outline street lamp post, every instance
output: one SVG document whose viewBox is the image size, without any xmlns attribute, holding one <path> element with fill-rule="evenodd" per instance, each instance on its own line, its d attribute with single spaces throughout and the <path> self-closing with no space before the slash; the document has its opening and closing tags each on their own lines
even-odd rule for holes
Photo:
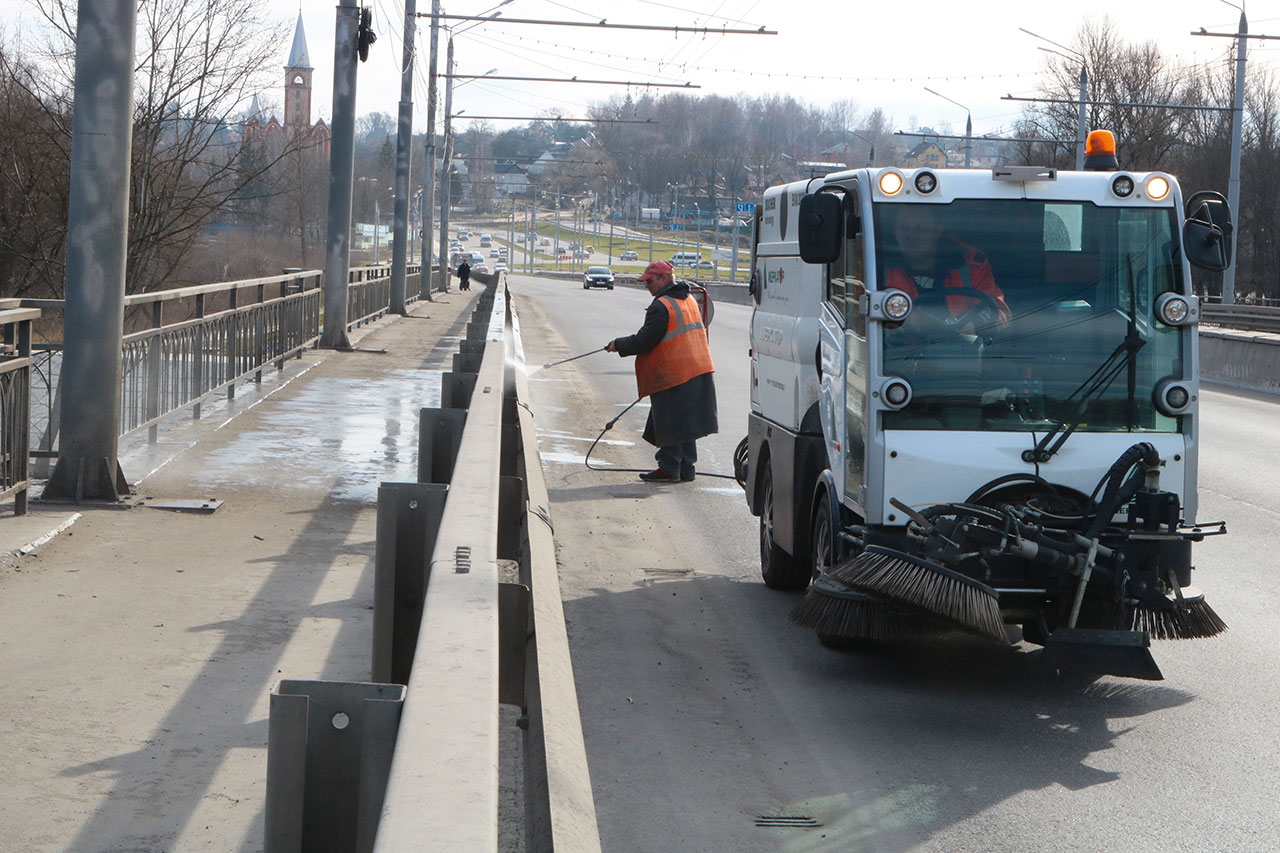
<svg viewBox="0 0 1280 853">
<path fill-rule="evenodd" d="M 928 87 L 924 87 L 925 91 L 930 93 L 966 110 L 967 117 L 966 124 L 965 168 L 970 168 L 971 164 L 971 149 L 972 131 L 971 112 L 968 107 Z"/>
<path fill-rule="evenodd" d="M 1084 54 L 1078 51 L 1060 44 L 1023 28 L 1018 28 L 1023 32 L 1060 49 L 1060 51 L 1039 46 L 1040 50 L 1080 63 L 1076 151 L 1076 171 L 1083 170 L 1087 132 L 1087 72 Z"/>
</svg>

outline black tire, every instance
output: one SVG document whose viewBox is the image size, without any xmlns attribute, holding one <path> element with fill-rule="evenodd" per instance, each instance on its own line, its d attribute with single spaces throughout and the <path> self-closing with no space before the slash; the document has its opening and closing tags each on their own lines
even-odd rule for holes
<svg viewBox="0 0 1280 853">
<path fill-rule="evenodd" d="M 831 524 L 831 496 L 825 489 L 816 506 L 811 526 L 811 571 L 814 579 L 832 568 L 836 551 L 835 533 Z M 875 642 L 867 638 L 854 638 L 818 632 L 817 636 L 820 644 L 829 649 L 841 651 L 864 651 L 870 649 Z"/>
<path fill-rule="evenodd" d="M 773 487 L 770 463 L 766 460 L 762 471 L 760 529 L 761 575 L 767 587 L 779 590 L 793 590 L 804 589 L 810 581 L 811 569 L 804 561 L 797 559 L 778 546 L 773 535 Z"/>
<path fill-rule="evenodd" d="M 835 541 L 831 523 L 830 496 L 824 489 L 822 496 L 817 503 L 811 525 L 811 575 L 814 580 L 822 573 L 830 569 L 834 563 Z"/>
<path fill-rule="evenodd" d="M 590 285 L 586 283 L 583 284 L 583 289 L 590 289 Z"/>
<path fill-rule="evenodd" d="M 614 289 L 614 285 L 609 285 L 608 284 L 607 289 L 612 290 Z"/>
</svg>

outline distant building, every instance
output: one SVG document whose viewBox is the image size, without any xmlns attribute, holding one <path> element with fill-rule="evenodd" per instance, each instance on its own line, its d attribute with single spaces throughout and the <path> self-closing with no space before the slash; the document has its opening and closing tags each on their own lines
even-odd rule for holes
<svg viewBox="0 0 1280 853">
<path fill-rule="evenodd" d="M 530 183 L 528 177 L 528 169 L 513 161 L 506 161 L 495 164 L 493 181 L 498 190 L 507 196 L 520 195 L 526 195 L 529 191 Z"/>
<path fill-rule="evenodd" d="M 948 160 L 946 153 L 936 142 L 926 140 L 911 149 L 905 155 L 903 165 L 908 168 L 916 168 L 925 167 L 937 169 L 947 168 Z"/>
<path fill-rule="evenodd" d="M 285 96 L 283 122 L 273 113 L 268 115 L 261 108 L 255 94 L 244 124 L 242 138 L 244 143 L 262 142 L 274 150 L 282 150 L 287 140 L 299 134 L 311 143 L 305 147 L 318 147 L 328 156 L 331 134 L 324 120 L 311 121 L 313 68 L 310 64 L 302 17 L 299 13 L 292 45 L 285 67 Z"/>
</svg>

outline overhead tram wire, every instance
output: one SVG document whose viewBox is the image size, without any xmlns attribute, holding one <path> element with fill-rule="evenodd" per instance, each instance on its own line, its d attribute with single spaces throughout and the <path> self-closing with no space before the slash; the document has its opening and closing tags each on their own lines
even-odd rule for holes
<svg viewBox="0 0 1280 853">
<path fill-rule="evenodd" d="M 686 13 L 694 15 L 703 14 L 695 10 L 658 2 L 655 0 L 635 0 L 635 2 Z M 726 20 L 736 24 L 750 24 L 744 19 L 737 19 L 725 17 Z M 752 8 L 759 3 L 753 3 Z"/>
<path fill-rule="evenodd" d="M 619 24 L 607 23 L 607 19 L 593 22 L 507 18 L 503 17 L 502 24 L 525 24 L 602 29 L 621 29 L 681 33 L 692 35 L 777 35 L 777 31 L 767 30 L 763 27 L 757 30 L 719 28 L 709 27 L 687 27 L 664 25 L 638 24 Z M 441 13 L 438 18 L 442 20 L 453 20 L 468 21 L 489 19 L 472 16 L 453 15 Z M 429 18 L 434 16 L 429 13 L 420 13 L 416 16 Z"/>
<path fill-rule="evenodd" d="M 514 45 L 508 42 L 504 42 L 499 38 L 490 35 L 476 39 L 484 43 L 488 43 L 508 51 L 533 64 L 563 73 L 567 73 L 561 69 L 525 55 L 517 53 Z M 628 74 L 643 75 L 651 72 L 623 67 L 606 63 L 580 59 L 576 59 L 578 63 Z M 629 57 L 620 57 L 645 62 L 651 62 L 651 60 Z M 610 55 L 606 53 L 596 51 L 584 51 L 591 54 Z M 678 78 L 665 76 L 658 79 L 669 80 L 677 80 Z M 529 51 L 531 49 L 520 47 L 519 50 Z"/>
<path fill-rule="evenodd" d="M 883 77 L 823 75 L 789 73 L 778 71 L 752 71 L 740 68 L 728 68 L 690 64 L 680 64 L 681 70 L 757 76 L 773 78 L 819 80 L 837 82 L 862 83 L 881 83 L 949 82 L 1013 78 L 1034 76 L 1038 71 L 1005 72 L 993 74 L 975 74 L 932 76 L 905 76 Z M 506 49 L 517 47 L 516 43 L 528 42 L 557 50 L 595 55 L 640 62 L 652 62 L 650 58 L 593 50 L 553 41 L 508 34 L 505 38 L 491 34 L 485 35 L 482 39 Z"/>
<path fill-rule="evenodd" d="M 684 83 L 647 83 L 635 81 L 625 81 L 584 79 L 576 77 L 558 78 L 497 75 L 488 75 L 485 79 L 494 80 L 586 84 L 621 85 L 643 87 L 674 88 L 685 89 L 700 89 L 701 86 L 690 82 Z M 464 75 L 454 74 L 441 76 L 457 80 L 476 79 L 485 75 Z"/>
</svg>

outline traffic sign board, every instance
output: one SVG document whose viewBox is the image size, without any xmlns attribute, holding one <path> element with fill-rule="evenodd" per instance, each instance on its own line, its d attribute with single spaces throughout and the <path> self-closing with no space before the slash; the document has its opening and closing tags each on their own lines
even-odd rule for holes
<svg viewBox="0 0 1280 853">
<path fill-rule="evenodd" d="M 676 231 L 677 230 L 684 230 L 684 226 L 678 223 L 672 223 L 670 226 L 670 230 Z"/>
<path fill-rule="evenodd" d="M 740 213 L 753 213 L 755 209 L 755 203 L 749 202 L 738 202 L 735 206 L 735 212 Z"/>
</svg>

